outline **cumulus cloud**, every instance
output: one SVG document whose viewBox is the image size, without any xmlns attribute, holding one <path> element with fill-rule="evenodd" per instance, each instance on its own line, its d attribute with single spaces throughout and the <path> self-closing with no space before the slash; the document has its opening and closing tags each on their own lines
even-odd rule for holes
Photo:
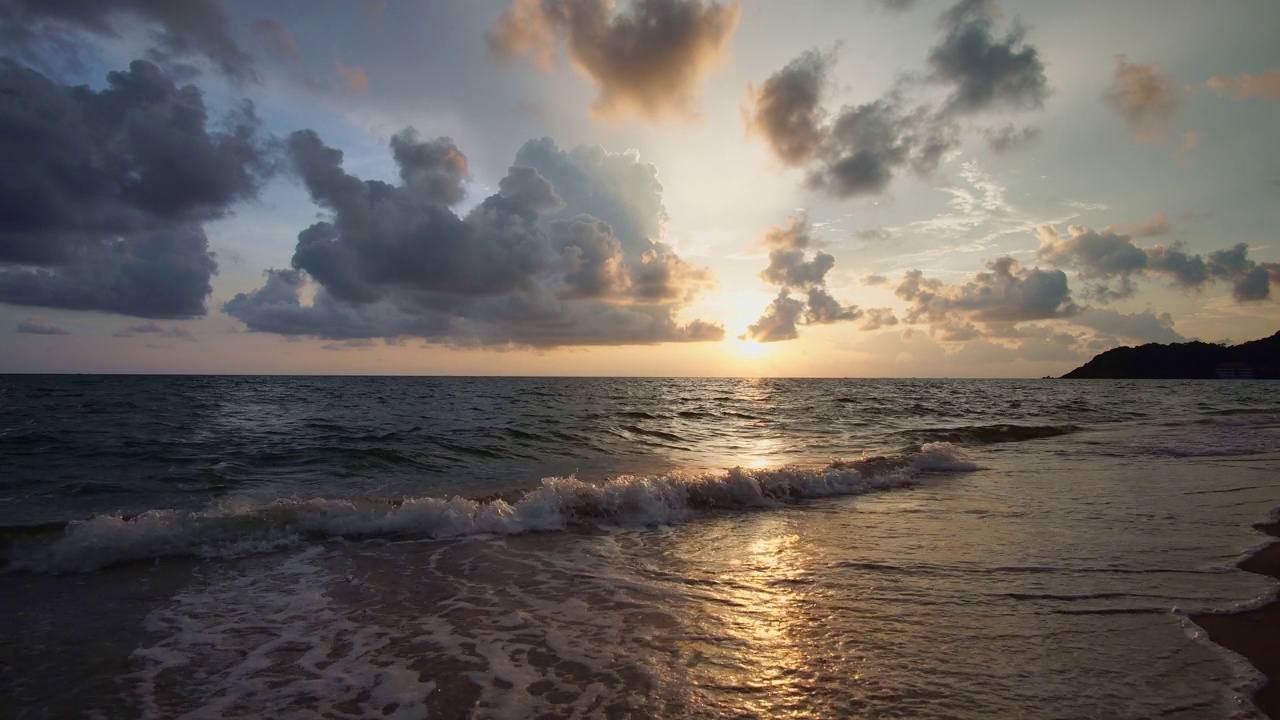
<svg viewBox="0 0 1280 720">
<path fill-rule="evenodd" d="M 864 331 L 872 331 L 887 327 L 896 326 L 899 322 L 891 308 L 871 308 L 866 310 L 864 315 L 866 319 L 859 328 Z"/>
<path fill-rule="evenodd" d="M 1175 80 L 1162 72 L 1158 65 L 1130 63 L 1126 55 L 1119 55 L 1112 82 L 1103 100 L 1127 122 L 1139 141 L 1149 143 L 1165 143 L 1171 141 L 1166 128 L 1181 103 L 1181 93 Z"/>
<path fill-rule="evenodd" d="M 841 200 L 884 193 L 896 176 L 905 172 L 925 179 L 932 177 L 947 155 L 960 145 L 962 116 L 987 111 L 1040 108 L 1048 91 L 1039 51 L 1025 42 L 1025 31 L 1018 25 L 1002 36 L 995 35 L 996 15 L 990 0 L 959 0 L 939 20 L 943 36 L 928 58 L 931 79 L 952 89 L 941 109 L 910 99 L 911 82 L 901 81 L 878 99 L 845 107 L 831 115 L 820 104 L 835 55 L 809 49 L 766 80 L 759 89 L 749 88 L 749 106 L 743 110 L 750 131 L 762 137 L 783 164 L 805 168 L 805 186 Z M 1035 139 L 1035 129 L 1016 130 L 1012 125 L 987 132 L 989 142 L 997 152 Z"/>
<path fill-rule="evenodd" d="M 1052 265 L 1074 268 L 1083 279 L 1095 281 L 1088 293 L 1102 300 L 1128 297 L 1134 293 L 1134 279 L 1148 275 L 1165 276 L 1183 289 L 1198 289 L 1210 281 L 1223 281 L 1233 283 L 1233 296 L 1240 302 L 1265 300 L 1270 296 L 1270 284 L 1280 284 L 1280 263 L 1260 263 L 1248 258 L 1248 245 L 1241 243 L 1203 256 L 1186 252 L 1180 245 L 1157 245 L 1142 247 L 1133 242 L 1134 238 L 1166 232 L 1169 226 L 1164 216 L 1158 216 L 1153 222 L 1132 227 L 1130 233 L 1120 233 L 1111 228 L 1098 231 L 1082 226 L 1070 226 L 1065 236 L 1050 226 L 1040 228 L 1039 259 Z"/>
<path fill-rule="evenodd" d="M 652 122 L 673 115 L 688 117 L 697 114 L 697 99 L 705 75 L 720 63 L 739 20 L 740 6 L 708 0 L 635 0 L 622 12 L 615 12 L 614 0 L 517 0 L 498 19 L 488 33 L 489 50 L 498 60 L 509 61 L 528 54 L 544 69 L 553 67 L 557 47 L 563 45 L 573 66 L 596 85 L 599 95 L 590 108 L 597 117 L 614 118 L 633 115 Z"/>
<path fill-rule="evenodd" d="M 807 162 L 824 140 L 826 114 L 820 104 L 828 73 L 834 60 L 834 53 L 823 53 L 813 49 L 802 54 L 766 80 L 759 88 L 748 87 L 752 107 L 746 110 L 748 129 L 762 137 L 781 162 L 790 165 L 800 165 Z"/>
<path fill-rule="evenodd" d="M 960 0 L 941 17 L 944 38 L 931 50 L 928 61 L 935 79 L 953 87 L 946 105 L 949 110 L 960 113 L 970 113 L 1002 108 L 1017 109 L 1032 109 L 1041 107 L 1048 92 L 1043 63 L 1036 48 L 1025 43 L 1025 28 L 1017 23 L 1003 36 L 997 36 L 994 31 L 996 19 L 993 0 Z"/>
<path fill-rule="evenodd" d="M 273 154 L 250 104 L 239 106 L 214 127 L 197 86 L 179 86 L 155 64 L 136 60 L 127 71 L 109 73 L 104 90 L 64 86 L 9 59 L 0 59 L 0 148 L 9 162 L 0 186 L 0 302 L 120 313 L 144 317 L 188 317 L 201 315 L 217 265 L 208 248 L 202 223 L 225 216 L 235 202 L 256 197 L 265 178 L 275 169 Z"/>
<path fill-rule="evenodd" d="M 1262 98 L 1274 100 L 1280 100 L 1280 64 L 1258 74 L 1243 73 L 1235 77 L 1223 76 L 1215 76 L 1209 79 L 1206 84 L 1211 89 L 1224 96 L 1228 94 L 1235 100 L 1242 100 L 1252 98 Z"/>
<path fill-rule="evenodd" d="M 151 28 L 154 46 L 150 51 L 150 59 L 161 65 L 203 56 L 229 78 L 236 81 L 255 79 L 252 59 L 232 37 L 230 14 L 220 0 L 122 0 L 78 2 L 56 2 L 48 0 L 0 0 L 0 35 L 9 47 L 30 58 L 38 58 L 49 54 L 48 46 L 52 45 L 55 53 L 75 52 L 75 43 L 67 37 L 69 32 L 85 32 L 105 36 L 116 36 L 129 20 L 141 21 Z"/>
<path fill-rule="evenodd" d="M 780 292 L 757 322 L 752 324 L 741 338 L 767 342 L 798 338 L 798 324 L 815 325 L 857 320 L 863 316 L 863 311 L 853 305 L 843 305 L 832 296 L 826 287 L 826 274 L 834 267 L 835 259 L 831 254 L 816 250 L 809 254 L 813 241 L 807 216 L 791 217 L 786 227 L 774 226 L 767 230 L 762 237 L 762 244 L 769 248 L 769 264 L 759 275 L 765 282 L 782 287 Z M 790 297 L 792 290 L 804 291 L 804 302 Z"/>
<path fill-rule="evenodd" d="M 895 290 L 895 294 L 910 305 L 904 317 L 905 322 L 928 324 L 932 333 L 947 341 L 969 340 L 991 333 L 1002 324 L 1015 324 L 1020 322 L 1066 318 L 1076 315 L 1080 309 L 1072 298 L 1066 275 L 1062 271 L 1023 267 L 1010 257 L 1003 257 L 987 264 L 987 271 L 977 273 L 967 282 L 951 284 L 925 277 L 921 270 L 908 271 Z M 987 324 L 987 329 L 978 328 L 978 323 Z"/>
<path fill-rule="evenodd" d="M 844 110 L 834 121 L 825 142 L 818 152 L 817 161 L 806 176 L 806 186 L 840 199 L 883 193 L 899 171 L 907 170 L 920 177 L 931 177 L 947 153 L 958 145 L 958 128 L 949 118 L 922 106 L 907 111 L 895 98 L 886 98 Z"/>
<path fill-rule="evenodd" d="M 782 289 L 770 304 L 760 318 L 749 326 L 740 339 L 748 339 L 760 342 L 773 342 L 798 339 L 798 324 L 804 311 L 804 303 L 791 297 L 786 289 Z"/>
<path fill-rule="evenodd" d="M 678 324 L 676 314 L 714 281 L 709 272 L 685 262 L 660 240 L 665 217 L 655 171 L 632 153 L 617 154 L 583 146 L 564 153 L 549 138 L 525 144 L 498 190 L 461 217 L 452 208 L 463 199 L 469 174 L 466 158 L 449 138 L 422 140 L 411 129 L 394 136 L 390 144 L 402 179 L 399 185 L 357 178 L 342 169 L 343 155 L 309 130 L 293 133 L 286 143 L 291 164 L 315 202 L 332 215 L 299 233 L 291 269 L 268 271 L 264 287 L 226 302 L 225 310 L 254 330 L 346 340 L 408 336 L 457 345 L 516 345 L 541 347 L 713 340 L 723 337 L 723 328 L 703 321 Z M 316 286 L 310 304 L 302 302 L 309 284 Z M 620 232 L 601 215 L 618 220 Z"/>
<path fill-rule="evenodd" d="M 17 325 L 17 332 L 26 334 L 49 335 L 67 335 L 71 333 L 68 330 L 45 319 L 34 316 L 30 316 L 25 321 L 20 321 Z"/>
</svg>

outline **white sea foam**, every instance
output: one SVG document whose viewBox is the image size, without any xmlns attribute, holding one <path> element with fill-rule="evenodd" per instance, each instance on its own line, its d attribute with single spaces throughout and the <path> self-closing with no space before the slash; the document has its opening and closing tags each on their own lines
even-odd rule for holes
<svg viewBox="0 0 1280 720">
<path fill-rule="evenodd" d="M 9 570 L 61 573 L 91 571 L 126 561 L 172 556 L 235 557 L 293 546 L 310 539 L 398 536 L 449 538 L 487 534 L 504 535 L 557 530 L 580 524 L 639 526 L 683 523 L 702 511 L 767 506 L 800 499 L 859 494 L 908 486 L 922 472 L 964 472 L 978 468 L 958 447 L 948 443 L 930 443 L 907 455 L 835 462 L 819 470 L 791 467 L 768 469 L 734 468 L 721 473 L 623 476 L 596 485 L 573 478 L 548 478 L 515 501 L 428 497 L 408 498 L 398 501 L 330 499 L 278 499 L 262 505 L 229 499 L 202 511 L 152 510 L 130 518 L 108 514 L 69 524 L 61 536 L 48 544 L 16 550 L 9 559 Z"/>
<path fill-rule="evenodd" d="M 145 718 L 171 717 L 178 713 L 190 718 L 331 716 L 405 719 L 425 717 L 435 684 L 410 667 L 411 662 L 388 651 L 388 645 L 402 637 L 398 631 L 358 620 L 336 605 L 324 590 L 330 579 L 314 564 L 319 549 L 312 548 L 286 559 L 267 573 L 227 573 L 178 594 L 170 605 L 149 615 L 146 628 L 155 641 L 132 652 L 141 669 L 129 675 Z M 183 695 L 178 689 L 193 677 L 201 679 L 199 695 Z"/>
</svg>

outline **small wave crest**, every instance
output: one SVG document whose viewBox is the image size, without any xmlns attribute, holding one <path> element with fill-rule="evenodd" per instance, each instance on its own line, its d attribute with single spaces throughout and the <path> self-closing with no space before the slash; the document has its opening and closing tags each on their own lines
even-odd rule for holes
<svg viewBox="0 0 1280 720">
<path fill-rule="evenodd" d="M 543 479 L 540 485 L 516 497 L 483 499 L 420 497 L 396 500 L 278 499 L 262 505 L 227 499 L 203 511 L 153 510 L 131 517 L 104 515 L 67 524 L 60 535 L 21 539 L 9 548 L 8 571 L 57 573 L 88 572 L 124 562 L 174 556 L 235 557 L 293 546 L 308 540 L 383 537 L 455 538 L 485 534 L 508 535 L 559 530 L 581 525 L 644 526 L 684 523 L 700 512 L 722 509 L 766 507 L 802 499 L 859 494 L 908 486 L 923 472 L 960 472 L 978 469 L 957 446 L 935 442 L 901 455 L 835 462 L 819 470 L 790 467 L 767 469 L 733 468 L 720 473 L 625 476 L 594 484 L 569 477 Z"/>
<path fill-rule="evenodd" d="M 985 444 L 1018 442 L 1055 437 L 1078 432 L 1083 428 L 1073 425 L 1037 425 L 994 424 L 996 425 L 966 426 L 950 428 L 930 428 L 907 431 L 903 434 L 911 439 L 922 442 L 943 442 L 957 444 Z"/>
</svg>

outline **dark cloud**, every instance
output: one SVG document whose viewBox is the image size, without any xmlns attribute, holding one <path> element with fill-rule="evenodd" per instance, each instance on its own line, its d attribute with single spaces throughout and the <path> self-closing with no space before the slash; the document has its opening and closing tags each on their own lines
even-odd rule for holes
<svg viewBox="0 0 1280 720">
<path fill-rule="evenodd" d="M 786 227 L 774 226 L 767 230 L 762 237 L 762 244 L 770 248 L 769 265 L 759 275 L 766 283 L 781 286 L 781 291 L 757 322 L 749 327 L 743 338 L 766 342 L 794 339 L 798 334 L 797 324 L 814 325 L 857 320 L 863 316 L 863 311 L 853 305 L 843 305 L 832 296 L 825 285 L 825 277 L 835 264 L 835 258 L 827 253 L 815 250 L 810 257 L 808 251 L 814 243 L 807 216 L 791 217 Z M 790 297 L 791 290 L 805 290 L 805 302 Z"/>
<path fill-rule="evenodd" d="M 825 142 L 817 152 L 816 167 L 811 167 L 806 177 L 806 186 L 840 199 L 879 194 L 886 190 L 897 172 L 907 170 L 920 177 L 929 177 L 934 173 L 947 152 L 959 145 L 958 128 L 952 121 L 924 106 L 906 112 L 895 99 L 884 99 L 846 109 L 833 122 Z"/>
<path fill-rule="evenodd" d="M 1243 243 L 1202 256 L 1188 253 L 1179 245 L 1138 247 L 1132 240 L 1138 235 L 1118 233 L 1109 228 L 1099 232 L 1082 226 L 1070 226 L 1065 237 L 1048 225 L 1040 229 L 1039 259 L 1058 266 L 1075 268 L 1083 279 L 1099 281 L 1090 288 L 1090 294 L 1103 300 L 1132 296 L 1134 279 L 1147 275 L 1163 275 L 1184 289 L 1198 289 L 1211 281 L 1232 282 L 1234 297 L 1239 301 L 1257 301 L 1269 298 L 1271 282 L 1280 284 L 1280 263 L 1258 263 L 1248 257 L 1248 246 Z M 1140 235 L 1160 234 L 1168 230 L 1167 221 L 1162 215 L 1151 221 L 1134 227 Z"/>
<path fill-rule="evenodd" d="M 1042 61 L 1036 48 L 1025 43 L 1025 29 L 1015 22 L 1013 28 L 1000 38 L 993 33 L 996 19 L 993 0 L 960 0 L 941 17 L 944 38 L 931 51 L 928 61 L 935 79 L 953 87 L 946 106 L 951 112 L 970 113 L 1002 108 L 1027 109 L 1039 108 L 1047 95 L 1047 82 Z"/>
<path fill-rule="evenodd" d="M 633 154 L 614 154 L 586 146 L 562 153 L 549 139 L 526 144 L 495 193 L 461 217 L 450 208 L 465 196 L 467 160 L 449 139 L 420 140 L 411 130 L 396 135 L 390 143 L 401 175 L 401 185 L 361 180 L 342 169 L 342 152 L 324 145 L 313 131 L 295 132 L 287 142 L 290 160 L 315 202 L 333 215 L 300 232 L 291 270 L 269 270 L 264 287 L 226 302 L 225 310 L 254 330 L 337 339 L 416 337 L 447 344 L 552 346 L 697 341 L 723 338 L 722 327 L 699 321 L 679 325 L 674 316 L 713 281 L 709 272 L 686 263 L 659 239 L 665 217 L 655 170 Z M 318 285 L 309 305 L 302 302 L 309 281 Z M 623 234 L 592 210 L 619 221 Z"/>
<path fill-rule="evenodd" d="M 825 276 L 834 266 L 835 258 L 827 253 L 818 251 L 810 259 L 806 259 L 805 252 L 798 250 L 790 250 L 776 249 L 770 252 L 770 264 L 759 276 L 768 283 L 785 287 L 804 288 L 825 284 Z"/>
<path fill-rule="evenodd" d="M 1030 321 L 1073 317 L 1080 309 L 1072 299 L 1066 276 L 1062 271 L 1021 267 L 1013 258 L 1003 257 L 987 264 L 988 271 L 976 273 L 968 282 L 951 285 L 926 277 L 918 270 L 908 271 L 895 290 L 897 297 L 911 304 L 904 318 L 907 323 L 925 323 L 930 325 L 930 331 L 946 341 L 962 341 L 986 335 L 975 323 L 983 323 L 992 326 Z"/>
<path fill-rule="evenodd" d="M 834 60 L 834 53 L 825 53 L 812 49 L 802 54 L 766 80 L 759 88 L 748 88 L 752 98 L 752 107 L 746 111 L 748 128 L 763 137 L 779 160 L 788 165 L 801 165 L 809 161 L 817 149 L 824 142 L 826 113 L 820 105 L 828 73 Z"/>
<path fill-rule="evenodd" d="M 1180 105 L 1180 92 L 1174 79 L 1164 74 L 1158 65 L 1129 63 L 1126 55 L 1119 55 L 1112 82 L 1104 97 L 1105 102 L 1128 123 L 1139 141 L 1151 143 L 1162 143 L 1171 141 L 1167 131 L 1167 126 Z"/>
<path fill-rule="evenodd" d="M 941 109 L 911 101 L 906 92 L 912 88 L 911 80 L 903 79 L 877 100 L 843 108 L 830 119 L 820 102 L 835 54 L 808 50 L 766 80 L 759 89 L 749 88 L 751 100 L 744 113 L 749 129 L 762 136 L 782 163 L 805 168 L 805 186 L 841 200 L 884 193 L 898 174 L 908 172 L 920 178 L 930 179 L 949 152 L 960 146 L 961 116 L 981 111 L 1039 108 L 1048 93 L 1043 64 L 1035 47 L 1027 45 L 1020 25 L 998 38 L 994 33 L 996 17 L 990 0 L 960 0 L 941 17 L 942 38 L 930 53 L 931 78 L 953 88 Z M 1038 134 L 1034 128 L 1015 129 L 1012 125 L 986 131 L 989 143 L 998 153 L 1030 141 Z"/>
<path fill-rule="evenodd" d="M 26 320 L 18 322 L 16 329 L 18 333 L 44 335 L 70 335 L 69 331 L 62 327 L 54 324 L 48 320 L 30 315 Z"/>
<path fill-rule="evenodd" d="M 293 62 L 298 62 L 303 58 L 297 42 L 289 28 L 281 22 L 273 18 L 260 16 L 254 18 L 250 26 L 253 36 L 261 47 L 269 54 L 278 59 Z"/>
<path fill-rule="evenodd" d="M 0 35 L 9 47 L 29 57 L 36 58 L 49 54 L 48 46 L 53 45 L 53 52 L 65 52 L 76 47 L 67 36 L 69 32 L 85 32 L 105 36 L 116 36 L 127 27 L 128 20 L 141 21 L 151 28 L 154 45 L 150 52 L 150 59 L 162 65 L 203 56 L 231 80 L 242 81 L 255 79 L 252 59 L 232 37 L 230 14 L 219 0 L 0 0 Z"/>
<path fill-rule="evenodd" d="M 203 314 L 210 279 L 217 269 L 202 228 L 204 222 L 226 216 L 234 202 L 256 197 L 265 178 L 274 170 L 273 156 L 250 104 L 236 109 L 213 129 L 199 88 L 179 85 L 151 62 L 135 61 L 127 72 L 109 72 L 105 90 L 63 86 L 8 59 L 0 59 L 0 152 L 9 161 L 0 181 L 0 302 L 105 311 L 148 317 L 187 317 Z"/>
<path fill-rule="evenodd" d="M 843 321 L 850 321 L 860 319 L 865 313 L 854 305 L 842 305 L 823 287 L 809 287 L 807 294 L 807 302 L 805 314 L 806 324 L 830 324 Z"/>
<path fill-rule="evenodd" d="M 720 62 L 740 16 L 739 5 L 700 0 L 637 0 L 615 15 L 613 0 L 517 0 L 500 17 L 488 33 L 489 51 L 500 60 L 509 61 L 528 53 L 545 69 L 553 67 L 556 47 L 563 44 L 574 67 L 594 82 L 600 94 L 590 108 L 598 117 L 615 118 L 633 114 L 652 122 L 670 115 L 690 116 L 695 114 L 703 77 Z"/>
<path fill-rule="evenodd" d="M 748 327 L 746 333 L 739 338 L 760 342 L 773 342 L 796 339 L 798 335 L 797 325 L 804 310 L 804 303 L 789 296 L 788 292 L 784 288 L 770 304 L 760 318 Z"/>
<path fill-rule="evenodd" d="M 982 133 L 987 142 L 989 148 L 995 153 L 1000 154 L 1012 151 L 1032 143 L 1040 137 L 1040 129 L 1033 127 L 1016 128 L 1012 123 L 1000 127 L 983 129 Z"/>
</svg>

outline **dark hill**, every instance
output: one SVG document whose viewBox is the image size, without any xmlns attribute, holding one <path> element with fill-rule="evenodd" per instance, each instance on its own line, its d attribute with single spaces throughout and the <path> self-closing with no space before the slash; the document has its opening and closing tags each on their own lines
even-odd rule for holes
<svg viewBox="0 0 1280 720">
<path fill-rule="evenodd" d="M 1220 377 L 1280 378 L 1280 331 L 1269 337 L 1233 346 L 1196 342 L 1165 344 L 1152 343 L 1134 347 L 1120 347 L 1101 353 L 1084 365 L 1062 376 L 1068 379 L 1210 379 Z"/>
</svg>

